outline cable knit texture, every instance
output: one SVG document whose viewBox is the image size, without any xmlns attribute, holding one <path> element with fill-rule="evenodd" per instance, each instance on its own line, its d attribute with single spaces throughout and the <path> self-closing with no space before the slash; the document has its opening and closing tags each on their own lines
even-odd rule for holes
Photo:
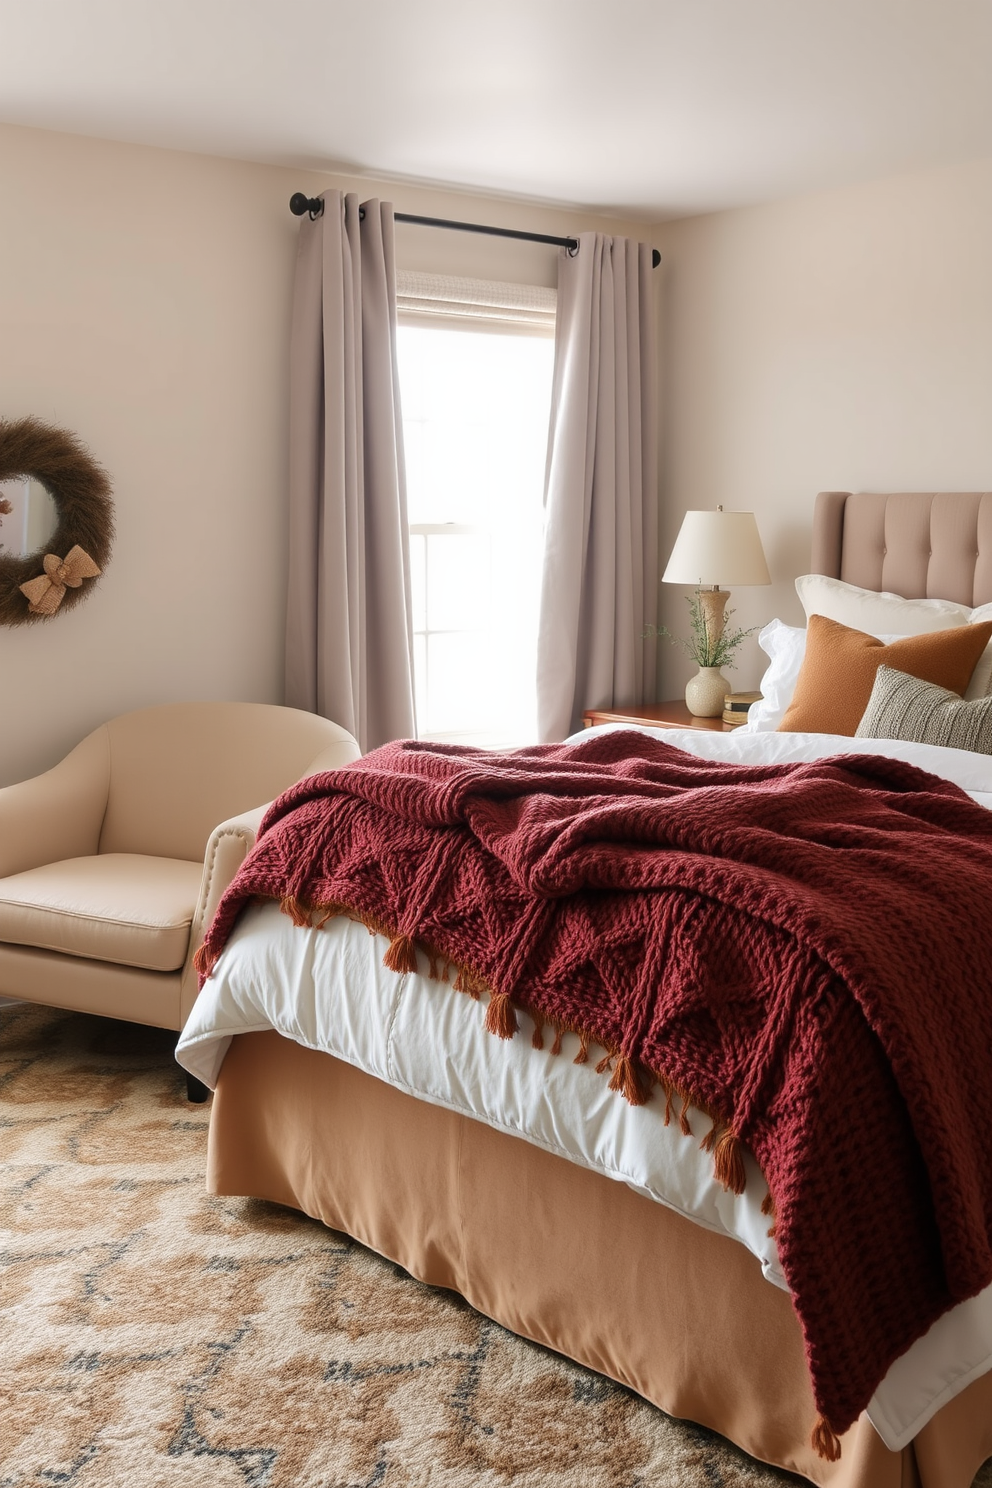
<svg viewBox="0 0 992 1488">
<path fill-rule="evenodd" d="M 992 897 L 992 817 L 956 787 L 902 762 L 867 755 L 758 767 L 698 760 L 650 736 L 618 730 L 569 745 L 540 746 L 507 754 L 408 742 L 389 745 L 348 767 L 300 782 L 270 809 L 255 847 L 222 901 L 200 956 L 201 973 L 209 974 L 242 906 L 256 896 L 278 897 L 301 924 L 348 912 L 390 937 L 387 965 L 410 970 L 419 946 L 436 976 L 457 968 L 455 988 L 488 997 L 487 1026 L 506 1037 L 516 1030 L 515 1005 L 606 1050 L 614 1087 L 632 1099 L 690 1097 L 716 1118 L 710 1144 L 720 1177 L 736 1189 L 744 1181 L 737 1140 L 752 1149 L 771 1187 L 780 1257 L 802 1327 L 819 1419 L 813 1437 L 824 1456 L 865 1407 L 890 1364 L 949 1307 L 992 1282 L 992 1168 L 987 1155 L 992 1118 L 992 978 L 985 926 Z"/>
</svg>

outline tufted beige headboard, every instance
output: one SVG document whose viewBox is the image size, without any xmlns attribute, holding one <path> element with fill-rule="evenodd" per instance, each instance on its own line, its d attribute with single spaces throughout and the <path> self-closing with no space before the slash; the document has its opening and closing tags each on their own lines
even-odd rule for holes
<svg viewBox="0 0 992 1488">
<path fill-rule="evenodd" d="M 992 601 L 992 492 L 879 494 L 826 491 L 818 493 L 814 511 L 811 570 L 869 589 L 894 592 L 906 598 L 942 598 L 973 607 Z"/>
</svg>

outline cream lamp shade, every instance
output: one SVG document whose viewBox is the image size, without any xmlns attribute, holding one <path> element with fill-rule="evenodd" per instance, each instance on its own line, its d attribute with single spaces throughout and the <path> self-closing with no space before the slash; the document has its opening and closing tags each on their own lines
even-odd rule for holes
<svg viewBox="0 0 992 1488">
<path fill-rule="evenodd" d="M 724 585 L 768 585 L 771 581 L 753 512 L 724 512 L 721 505 L 714 511 L 693 510 L 686 513 L 662 581 L 697 586 L 696 604 L 706 642 L 704 657 L 720 658 L 719 644 L 724 634 L 724 613 L 729 594 Z M 701 665 L 699 670 L 686 686 L 686 704 L 694 716 L 716 717 L 723 713 L 727 683 L 717 665 Z M 724 651 L 723 662 L 730 660 Z"/>
<path fill-rule="evenodd" d="M 694 510 L 686 512 L 662 581 L 681 584 L 734 586 L 768 585 L 771 581 L 753 512 L 725 512 L 721 507 L 714 511 Z"/>
</svg>

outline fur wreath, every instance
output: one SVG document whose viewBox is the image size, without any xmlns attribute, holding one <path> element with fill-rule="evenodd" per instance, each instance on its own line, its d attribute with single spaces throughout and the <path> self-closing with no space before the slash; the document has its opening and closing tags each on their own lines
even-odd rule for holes
<svg viewBox="0 0 992 1488">
<path fill-rule="evenodd" d="M 82 548 L 102 571 L 110 558 L 114 532 L 110 479 L 72 432 L 47 425 L 34 417 L 11 421 L 0 420 L 0 483 L 18 477 L 32 477 L 45 487 L 55 502 L 58 524 L 45 549 L 64 558 L 76 546 Z M 20 586 L 41 574 L 43 553 L 23 555 L 0 554 L 0 624 L 15 625 L 46 617 L 32 613 Z M 68 609 L 86 596 L 93 584 L 89 581 L 79 587 L 67 587 L 60 609 Z"/>
</svg>

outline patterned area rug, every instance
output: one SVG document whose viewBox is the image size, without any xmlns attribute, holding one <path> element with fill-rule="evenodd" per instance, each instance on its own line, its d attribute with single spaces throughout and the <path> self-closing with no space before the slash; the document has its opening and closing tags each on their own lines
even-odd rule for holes
<svg viewBox="0 0 992 1488">
<path fill-rule="evenodd" d="M 799 1480 L 759 1465 L 710 1433 L 668 1418 L 629 1392 L 507 1333 L 452 1295 L 416 1283 L 398 1268 L 294 1211 L 255 1201 L 210 1198 L 203 1187 L 207 1108 L 187 1105 L 170 1035 L 161 1031 L 22 1005 L 0 1009 L 0 1488 L 499 1488 L 782 1488 Z M 992 1463 L 975 1482 L 992 1488 Z"/>
</svg>

